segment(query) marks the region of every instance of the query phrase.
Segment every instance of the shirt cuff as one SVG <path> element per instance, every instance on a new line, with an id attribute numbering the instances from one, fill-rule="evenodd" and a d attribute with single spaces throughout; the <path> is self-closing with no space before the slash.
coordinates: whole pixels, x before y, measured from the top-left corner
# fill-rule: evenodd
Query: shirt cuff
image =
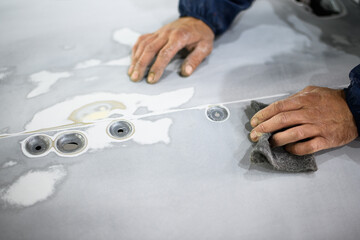
<path id="1" fill-rule="evenodd" d="M 360 137 L 360 64 L 350 71 L 349 77 L 351 81 L 349 87 L 344 89 L 346 97 L 346 101 L 348 105 L 350 110 L 352 113 L 356 123 L 358 132 Z"/>

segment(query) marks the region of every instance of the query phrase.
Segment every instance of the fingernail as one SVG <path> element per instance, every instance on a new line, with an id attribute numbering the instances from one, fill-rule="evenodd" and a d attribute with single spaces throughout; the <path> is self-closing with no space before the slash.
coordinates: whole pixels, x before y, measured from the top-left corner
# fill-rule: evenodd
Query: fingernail
<path id="1" fill-rule="evenodd" d="M 256 127 L 257 126 L 259 122 L 257 118 L 253 118 L 251 121 L 251 125 L 252 127 Z"/>
<path id="2" fill-rule="evenodd" d="M 250 134 L 250 138 L 254 141 L 257 141 L 259 137 L 260 137 L 264 134 L 263 133 L 257 132 L 253 130 Z"/>
<path id="3" fill-rule="evenodd" d="M 136 81 L 139 75 L 138 71 L 134 71 L 131 76 L 131 80 L 134 81 Z"/>
<path id="4" fill-rule="evenodd" d="M 148 76 L 147 80 L 149 83 L 153 83 L 155 76 L 155 74 L 154 73 L 150 73 Z"/>
<path id="5" fill-rule="evenodd" d="M 193 71 L 193 70 L 192 66 L 188 65 L 185 67 L 185 74 L 187 75 L 191 75 Z"/>
<path id="6" fill-rule="evenodd" d="M 129 75 L 133 72 L 134 66 L 135 65 L 131 65 L 128 70 L 128 75 Z"/>
<path id="7" fill-rule="evenodd" d="M 255 140 L 257 136 L 256 131 L 252 131 L 250 134 L 250 136 L 251 140 Z"/>

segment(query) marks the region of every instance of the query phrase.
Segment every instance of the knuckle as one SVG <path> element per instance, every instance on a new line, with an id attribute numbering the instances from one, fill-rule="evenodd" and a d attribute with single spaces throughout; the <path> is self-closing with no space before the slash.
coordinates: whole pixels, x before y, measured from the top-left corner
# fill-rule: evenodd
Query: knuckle
<path id="1" fill-rule="evenodd" d="M 301 140 L 299 139 L 304 139 L 305 138 L 305 134 L 303 130 L 301 129 L 297 129 L 294 133 L 296 139 Z"/>
<path id="2" fill-rule="evenodd" d="M 141 35 L 138 39 L 138 41 L 144 41 L 148 36 L 149 38 L 150 34 L 145 34 Z"/>
<path id="3" fill-rule="evenodd" d="M 300 99 L 304 104 L 311 105 L 317 102 L 319 102 L 321 97 L 319 93 L 315 92 L 305 92 L 300 95 Z"/>
<path id="4" fill-rule="evenodd" d="M 146 66 L 145 62 L 141 59 L 139 59 L 136 64 L 137 69 L 138 68 L 142 68 Z"/>
<path id="5" fill-rule="evenodd" d="M 172 47 L 168 47 L 163 49 L 159 52 L 158 58 L 159 57 L 164 59 L 168 59 L 170 56 L 172 51 Z"/>
<path id="6" fill-rule="evenodd" d="M 284 109 L 284 102 L 282 101 L 278 101 L 276 102 L 275 102 L 273 106 L 275 111 L 278 112 L 282 112 Z"/>
<path id="7" fill-rule="evenodd" d="M 189 35 L 188 31 L 187 31 L 183 29 L 179 29 L 175 32 L 174 33 L 174 37 L 178 39 L 186 39 L 184 40 L 188 39 Z"/>
<path id="8" fill-rule="evenodd" d="M 318 150 L 319 148 L 319 141 L 311 141 L 307 150 L 309 151 L 307 152 L 314 152 Z"/>
<path id="9" fill-rule="evenodd" d="M 144 52 L 151 53 L 155 52 L 156 51 L 156 47 L 155 44 L 149 44 L 145 47 Z"/>
<path id="10" fill-rule="evenodd" d="M 278 116 L 278 122 L 283 125 L 288 123 L 288 114 L 286 113 L 280 113 Z"/>
<path id="11" fill-rule="evenodd" d="M 168 28 L 162 31 L 163 36 L 164 35 L 170 35 L 171 34 L 173 30 Z"/>
<path id="12" fill-rule="evenodd" d="M 260 129 L 260 132 L 265 133 L 267 132 L 267 127 L 263 124 L 261 124 L 257 127 Z"/>

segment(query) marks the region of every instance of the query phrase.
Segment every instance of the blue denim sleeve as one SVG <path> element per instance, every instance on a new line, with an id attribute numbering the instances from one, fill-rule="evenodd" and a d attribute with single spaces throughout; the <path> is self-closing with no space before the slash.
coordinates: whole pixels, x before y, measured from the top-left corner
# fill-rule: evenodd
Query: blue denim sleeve
<path id="1" fill-rule="evenodd" d="M 207 24 L 213 31 L 215 35 L 219 35 L 227 30 L 238 13 L 243 10 L 249 8 L 254 0 L 179 0 L 179 7 L 180 17 L 190 16 L 201 20 Z"/>
<path id="2" fill-rule="evenodd" d="M 346 100 L 349 107 L 353 115 L 356 122 L 357 127 L 359 135 L 360 137 L 360 65 L 358 65 L 350 72 L 349 77 L 351 81 L 349 87 L 345 89 Z"/>

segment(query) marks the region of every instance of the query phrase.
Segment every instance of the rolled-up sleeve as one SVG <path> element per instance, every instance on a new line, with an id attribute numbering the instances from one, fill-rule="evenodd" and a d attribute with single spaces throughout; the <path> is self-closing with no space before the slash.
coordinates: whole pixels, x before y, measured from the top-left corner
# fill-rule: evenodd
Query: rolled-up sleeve
<path id="1" fill-rule="evenodd" d="M 349 75 L 349 77 L 351 81 L 349 87 L 345 89 L 346 100 L 349 107 L 353 115 L 356 122 L 357 128 L 360 137 L 360 64 L 353 69 L 351 71 Z"/>
<path id="2" fill-rule="evenodd" d="M 179 7 L 180 17 L 190 16 L 201 20 L 207 24 L 213 31 L 215 35 L 219 35 L 226 31 L 234 20 L 238 13 L 250 7 L 254 0 L 179 0 Z"/>

